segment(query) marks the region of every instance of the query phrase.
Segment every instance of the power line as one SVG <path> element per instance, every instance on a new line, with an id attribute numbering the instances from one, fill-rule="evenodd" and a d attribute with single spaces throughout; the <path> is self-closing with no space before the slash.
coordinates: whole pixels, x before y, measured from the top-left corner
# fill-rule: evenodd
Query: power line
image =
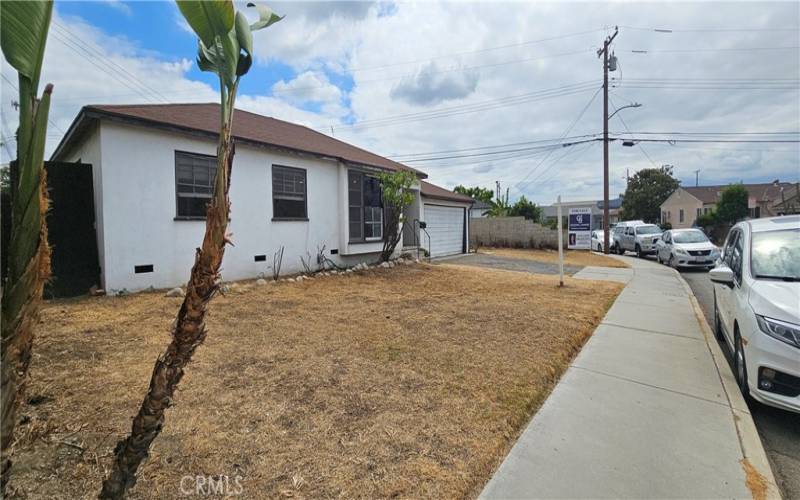
<path id="1" fill-rule="evenodd" d="M 63 34 L 56 29 L 51 31 L 55 38 L 98 69 L 133 91 L 139 96 L 150 102 L 157 101 L 169 102 L 166 98 L 162 96 L 148 87 L 140 83 L 138 88 L 135 84 L 137 80 L 131 73 L 126 74 L 118 70 L 111 64 L 106 61 L 102 53 L 95 50 L 96 54 L 91 52 L 86 44 L 72 34 L 68 35 Z M 77 41 L 69 38 L 74 37 Z M 149 91 L 150 95 L 144 93 Z"/>
<path id="2" fill-rule="evenodd" d="M 434 157 L 405 160 L 402 163 L 410 163 L 428 161 L 447 159 L 468 158 L 484 156 L 501 153 L 505 153 L 529 151 L 557 146 L 566 147 L 593 141 L 596 139 L 589 139 L 570 142 L 551 144 L 544 146 L 536 146 L 514 149 L 509 149 L 498 151 L 473 153 L 461 155 L 454 155 Z"/>
<path id="3" fill-rule="evenodd" d="M 661 28 L 647 27 L 638 27 L 634 26 L 620 25 L 619 27 L 621 28 L 644 31 L 651 31 L 661 33 L 678 33 L 729 32 L 783 32 L 800 31 L 800 28 L 792 27 L 794 28 L 706 28 L 684 29 Z"/>
<path id="4" fill-rule="evenodd" d="M 597 89 L 590 99 L 582 109 L 575 120 L 570 124 L 560 138 L 565 138 L 583 116 L 599 93 L 603 88 L 602 86 Z M 532 169 L 519 181 L 514 186 L 515 189 L 521 191 L 520 185 L 538 169 L 549 157 L 552 151 L 551 151 Z"/>
<path id="5" fill-rule="evenodd" d="M 9 79 L 5 74 L 0 74 L 5 81 L 16 91 L 19 92 L 19 90 L 16 84 Z M 48 123 L 53 127 L 60 131 L 63 134 L 67 133 L 60 127 L 48 116 Z"/>
<path id="6" fill-rule="evenodd" d="M 158 90 L 150 86 L 135 75 L 109 57 L 104 54 L 85 41 L 78 35 L 71 31 L 65 26 L 54 20 L 53 23 L 54 27 L 62 32 L 64 36 L 72 37 L 77 44 L 89 53 L 93 53 L 98 57 L 112 69 L 116 68 L 119 73 L 131 79 L 144 90 L 165 102 L 170 102 Z"/>
<path id="7" fill-rule="evenodd" d="M 526 141 L 511 143 L 481 146 L 459 149 L 442 150 L 423 153 L 416 153 L 400 154 L 391 156 L 389 157 L 397 161 L 399 157 L 415 156 L 419 156 L 435 154 L 451 153 L 455 153 L 485 149 L 512 147 L 533 144 L 538 144 L 563 140 L 561 139 L 542 139 L 540 140 Z M 567 137 L 562 139 L 566 140 L 581 139 L 589 137 L 595 137 L 599 134 L 585 134 L 585 135 Z"/>
<path id="8" fill-rule="evenodd" d="M 633 135 L 630 130 L 620 113 L 616 113 L 617 108 L 610 96 L 609 95 L 609 100 L 614 108 L 615 109 L 614 113 L 619 119 L 627 131 L 632 137 Z M 658 167 L 646 151 L 641 144 L 637 144 L 640 150 L 650 163 L 656 168 Z"/>
<path id="9" fill-rule="evenodd" d="M 509 65 L 568 56 L 591 53 L 593 51 L 586 49 L 573 51 L 549 55 L 508 61 L 471 66 L 467 66 L 426 72 L 425 76 L 453 72 L 460 72 L 479 69 Z M 398 80 L 415 77 L 418 73 L 415 72 L 398 76 L 385 77 L 358 81 L 358 85 L 380 82 Z M 299 87 L 283 89 L 272 90 L 273 93 L 285 93 L 325 88 L 324 84 L 315 86 Z"/>
<path id="10" fill-rule="evenodd" d="M 588 81 L 514 96 L 510 96 L 473 103 L 427 111 L 377 118 L 339 126 L 339 128 L 359 129 L 364 128 L 374 128 L 416 121 L 421 121 L 438 118 L 494 109 L 531 102 L 581 93 L 595 88 L 596 83 Z M 316 130 L 324 130 L 328 127 L 316 127 Z"/>
<path id="11" fill-rule="evenodd" d="M 467 51 L 456 52 L 433 57 L 428 59 L 420 59 L 364 68 L 354 68 L 341 73 L 348 74 L 413 64 L 417 64 L 425 62 L 430 62 L 441 59 L 458 56 L 518 47 L 578 36 L 595 33 L 604 30 L 600 28 L 598 29 L 577 32 L 534 40 L 504 45 L 485 48 Z"/>
<path id="12" fill-rule="evenodd" d="M 760 47 L 722 48 L 702 48 L 680 49 L 621 49 L 637 54 L 670 53 L 686 53 L 709 52 L 733 52 L 756 51 L 768 51 L 791 50 L 796 50 L 800 49 L 800 46 L 779 46 L 777 47 Z"/>
<path id="13" fill-rule="evenodd" d="M 628 133 L 642 135 L 678 135 L 701 136 L 736 136 L 745 135 L 743 136 L 752 135 L 800 135 L 800 131 L 782 132 L 664 132 L 642 131 L 632 132 L 628 129 Z M 621 135 L 618 133 L 613 133 L 616 135 Z"/>

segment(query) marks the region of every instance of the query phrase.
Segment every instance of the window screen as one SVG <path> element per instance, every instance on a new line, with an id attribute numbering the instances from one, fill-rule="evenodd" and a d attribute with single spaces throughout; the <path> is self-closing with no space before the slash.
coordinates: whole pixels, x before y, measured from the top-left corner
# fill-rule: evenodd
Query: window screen
<path id="1" fill-rule="evenodd" d="M 216 173 L 216 157 L 182 152 L 175 152 L 177 217 L 193 217 L 202 218 L 206 216 L 207 205 L 212 197 Z"/>
<path id="2" fill-rule="evenodd" d="M 382 238 L 383 213 L 380 182 L 377 178 L 365 176 L 363 184 L 364 214 L 364 235 L 365 239 Z"/>
<path id="3" fill-rule="evenodd" d="M 362 196 L 363 190 L 362 182 L 363 176 L 360 172 L 350 170 L 348 173 L 348 200 L 349 212 L 348 216 L 349 224 L 349 240 L 359 240 L 363 238 L 363 218 L 362 214 L 363 200 Z"/>
<path id="4" fill-rule="evenodd" d="M 302 169 L 273 165 L 272 172 L 273 212 L 273 218 L 280 219 L 307 219 L 306 186 L 306 171 Z"/>
<path id="5" fill-rule="evenodd" d="M 383 235 L 383 217 L 384 219 L 381 187 L 379 179 L 366 175 L 361 172 L 350 170 L 348 174 L 349 237 L 350 241 L 362 241 L 366 239 L 381 239 Z"/>

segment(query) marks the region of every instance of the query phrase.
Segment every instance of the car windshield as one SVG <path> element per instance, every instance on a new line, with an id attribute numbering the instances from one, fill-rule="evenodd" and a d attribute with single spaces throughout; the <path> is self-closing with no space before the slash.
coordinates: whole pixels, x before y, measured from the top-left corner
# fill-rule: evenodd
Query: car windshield
<path id="1" fill-rule="evenodd" d="M 705 234 L 697 229 L 692 231 L 678 232 L 673 233 L 673 241 L 676 243 L 701 243 L 709 241 Z"/>
<path id="2" fill-rule="evenodd" d="M 658 226 L 654 225 L 642 225 L 635 228 L 637 234 L 657 234 L 663 232 Z"/>
<path id="3" fill-rule="evenodd" d="M 753 233 L 752 241 L 751 262 L 753 275 L 757 278 L 793 280 L 800 280 L 800 229 Z"/>

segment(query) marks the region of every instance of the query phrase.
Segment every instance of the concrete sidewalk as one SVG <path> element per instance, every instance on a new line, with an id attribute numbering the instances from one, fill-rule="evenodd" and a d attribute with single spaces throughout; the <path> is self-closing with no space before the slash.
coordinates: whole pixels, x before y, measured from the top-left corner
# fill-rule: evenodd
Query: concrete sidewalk
<path id="1" fill-rule="evenodd" d="M 623 257 L 633 268 L 623 269 L 589 267 L 573 276 L 578 279 L 623 281 L 627 285 L 601 323 L 526 429 L 481 494 L 481 498 L 716 498 L 780 497 L 747 408 L 715 343 L 708 342 L 710 332 L 704 322 L 698 321 L 699 308 L 687 285 L 676 271 L 652 262 Z"/>

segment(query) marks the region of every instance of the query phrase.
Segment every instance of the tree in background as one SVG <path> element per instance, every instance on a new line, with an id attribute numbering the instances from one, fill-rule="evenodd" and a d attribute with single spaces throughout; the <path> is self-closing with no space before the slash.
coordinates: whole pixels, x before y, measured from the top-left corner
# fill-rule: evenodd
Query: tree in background
<path id="1" fill-rule="evenodd" d="M 509 190 L 507 189 L 504 198 L 501 194 L 496 200 L 490 200 L 492 207 L 485 213 L 489 217 L 503 217 L 507 216 L 510 209 L 509 200 Z"/>
<path id="2" fill-rule="evenodd" d="M 46 43 L 52 12 L 52 1 L 1 1 L 0 6 L 0 43 L 4 57 L 18 73 L 19 91 L 19 127 L 17 133 L 17 173 L 14 186 L 8 186 L 12 196 L 11 215 L 12 222 L 8 250 L 8 268 L 7 281 L 3 284 L 0 371 L 0 383 L 2 419 L 0 425 L 0 452 L 2 456 L 0 479 L 0 497 L 4 494 L 11 468 L 9 456 L 16 420 L 16 413 L 24 389 L 31 357 L 34 329 L 37 322 L 44 284 L 50 275 L 50 249 L 47 239 L 46 214 L 48 207 L 44 154 L 52 85 L 47 84 L 41 97 L 37 95 Z"/>
<path id="3" fill-rule="evenodd" d="M 383 173 L 379 175 L 381 186 L 381 193 L 384 206 L 383 240 L 384 244 L 381 254 L 381 261 L 388 261 L 391 257 L 402 236 L 400 229 L 400 224 L 406 221 L 402 211 L 413 201 L 414 196 L 410 188 L 417 180 L 415 175 L 407 171 L 397 171 L 390 173 Z"/>
<path id="4" fill-rule="evenodd" d="M 526 219 L 536 222 L 540 221 L 543 213 L 542 209 L 522 195 L 517 201 L 517 202 L 510 207 L 508 211 L 508 216 L 522 216 Z"/>
<path id="5" fill-rule="evenodd" d="M 116 446 L 113 466 L 103 485 L 100 497 L 106 499 L 120 499 L 135 484 L 138 467 L 148 455 L 151 444 L 163 428 L 166 409 L 172 404 L 174 393 L 194 352 L 206 337 L 205 316 L 209 302 L 219 290 L 221 278 L 220 271 L 226 245 L 231 242 L 227 231 L 230 209 L 229 189 L 234 152 L 234 145 L 231 134 L 236 95 L 241 77 L 248 72 L 252 63 L 253 41 L 251 32 L 267 27 L 281 19 L 266 7 L 247 3 L 259 11 L 259 20 L 251 25 L 241 12 L 236 12 L 231 0 L 177 0 L 179 10 L 199 39 L 197 62 L 200 69 L 214 73 L 219 77 L 220 95 L 220 127 L 217 151 L 217 163 L 214 193 L 207 207 L 205 233 L 201 247 L 197 249 L 184 300 L 172 328 L 172 341 L 155 362 L 148 391 L 132 424 L 130 435 Z"/>
<path id="6" fill-rule="evenodd" d="M 748 193 L 745 187 L 741 184 L 733 184 L 723 189 L 716 207 L 716 218 L 719 223 L 723 224 L 732 225 L 748 216 Z"/>
<path id="7" fill-rule="evenodd" d="M 454 192 L 462 194 L 469 196 L 474 199 L 482 201 L 491 204 L 494 196 L 494 191 L 490 189 L 486 188 L 478 187 L 471 187 L 467 188 L 461 185 L 457 185 L 453 190 Z"/>
<path id="8" fill-rule="evenodd" d="M 673 177 L 671 167 L 663 166 L 659 168 L 642 169 L 630 178 L 622 203 L 623 218 L 627 220 L 641 220 L 651 223 L 658 223 L 660 219 L 660 205 L 680 186 L 680 181 Z"/>

